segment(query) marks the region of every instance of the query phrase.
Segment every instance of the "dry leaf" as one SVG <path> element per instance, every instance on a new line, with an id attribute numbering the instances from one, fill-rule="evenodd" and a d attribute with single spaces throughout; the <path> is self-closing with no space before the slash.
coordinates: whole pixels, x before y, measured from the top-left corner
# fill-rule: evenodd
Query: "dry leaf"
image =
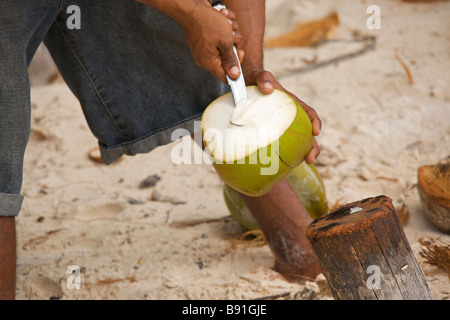
<path id="1" fill-rule="evenodd" d="M 392 178 L 383 176 L 379 176 L 375 179 L 382 180 L 384 180 L 395 183 L 397 183 L 400 181 L 396 178 Z"/>
<path id="2" fill-rule="evenodd" d="M 320 20 L 315 20 L 307 22 L 297 23 L 293 30 L 279 37 L 265 40 L 264 45 L 266 48 L 276 47 L 310 46 L 313 45 L 322 40 L 326 39 L 331 30 L 339 23 L 338 13 L 334 12 Z"/>
<path id="3" fill-rule="evenodd" d="M 92 148 L 88 151 L 88 156 L 90 160 L 95 161 L 93 162 L 103 163 L 102 159 L 101 158 L 101 154 L 98 146 L 96 146 Z"/>
<path id="4" fill-rule="evenodd" d="M 397 215 L 402 225 L 404 225 L 409 221 L 410 215 L 409 211 L 405 203 L 404 205 L 404 202 L 400 208 L 396 210 Z"/>
<path id="5" fill-rule="evenodd" d="M 407 75 L 408 81 L 411 86 L 414 82 L 411 72 L 409 68 L 406 64 L 395 51 L 395 58 L 397 59 L 404 69 Z"/>
<path id="6" fill-rule="evenodd" d="M 259 247 L 263 246 L 267 244 L 266 238 L 261 230 L 257 229 L 258 230 L 250 230 L 238 235 L 238 238 L 233 240 L 232 246 L 234 247 L 238 244 L 245 244 L 249 246 L 258 247 Z"/>
<path id="7" fill-rule="evenodd" d="M 89 150 L 88 152 L 88 156 L 90 160 L 95 161 L 93 162 L 104 164 L 104 163 L 101 157 L 101 153 L 98 145 Z M 116 160 L 116 162 L 120 161 L 123 157 L 123 156 Z"/>
<path id="8" fill-rule="evenodd" d="M 116 283 L 121 282 L 127 281 L 132 283 L 137 281 L 135 277 L 128 277 L 124 278 L 120 278 L 116 279 L 111 278 L 101 279 L 97 280 L 96 285 L 107 285 Z"/>

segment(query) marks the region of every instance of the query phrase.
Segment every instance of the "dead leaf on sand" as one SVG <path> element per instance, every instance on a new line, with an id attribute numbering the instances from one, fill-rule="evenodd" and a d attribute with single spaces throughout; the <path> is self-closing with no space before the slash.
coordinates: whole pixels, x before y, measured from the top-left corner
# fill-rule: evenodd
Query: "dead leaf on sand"
<path id="1" fill-rule="evenodd" d="M 408 66 L 398 54 L 397 52 L 394 52 L 394 55 L 396 59 L 401 65 L 404 69 L 406 73 L 408 81 L 408 82 L 411 86 L 414 82 L 414 80 L 411 72 Z"/>
<path id="2" fill-rule="evenodd" d="M 295 25 L 292 31 L 289 32 L 276 38 L 268 39 L 264 41 L 264 45 L 266 48 L 281 47 L 310 46 L 315 44 L 322 40 L 326 39 L 329 34 L 338 23 L 339 21 L 338 14 L 335 11 L 324 18 L 319 20 L 315 20 L 307 22 L 301 22 Z"/>
<path id="3" fill-rule="evenodd" d="M 101 153 L 98 145 L 89 150 L 88 152 L 88 156 L 91 161 L 98 163 L 105 164 L 102 159 L 101 157 Z M 116 162 L 122 160 L 123 156 L 116 160 Z"/>

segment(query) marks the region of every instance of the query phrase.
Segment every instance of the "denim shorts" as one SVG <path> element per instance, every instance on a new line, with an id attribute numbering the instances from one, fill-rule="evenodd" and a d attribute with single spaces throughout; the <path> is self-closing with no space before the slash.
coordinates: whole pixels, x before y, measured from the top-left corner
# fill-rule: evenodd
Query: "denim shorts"
<path id="1" fill-rule="evenodd" d="M 158 146 L 170 143 L 173 130 L 183 128 L 193 133 L 195 120 L 199 119 L 206 106 L 214 99 L 228 91 L 229 87 L 195 64 L 179 25 L 161 12 L 133 0 L 85 0 L 75 1 L 53 0 L 2 0 L 0 14 L 0 216 L 15 216 L 19 213 L 23 198 L 20 194 L 23 170 L 23 158 L 30 131 L 30 91 L 27 68 L 38 46 L 44 41 L 65 81 L 80 102 L 84 115 L 93 134 L 98 139 L 103 161 L 109 164 L 123 155 L 132 155 L 149 152 Z"/>

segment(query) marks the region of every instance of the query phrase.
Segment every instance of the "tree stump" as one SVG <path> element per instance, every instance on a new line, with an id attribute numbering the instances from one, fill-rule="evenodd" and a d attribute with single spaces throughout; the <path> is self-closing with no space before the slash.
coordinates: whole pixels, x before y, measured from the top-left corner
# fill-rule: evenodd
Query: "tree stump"
<path id="1" fill-rule="evenodd" d="M 434 300 L 433 296 L 426 282 L 425 276 L 412 251 L 396 213 L 390 198 L 383 195 L 347 204 L 313 221 L 307 228 L 307 236 L 318 259 L 335 299 L 356 300 Z"/>

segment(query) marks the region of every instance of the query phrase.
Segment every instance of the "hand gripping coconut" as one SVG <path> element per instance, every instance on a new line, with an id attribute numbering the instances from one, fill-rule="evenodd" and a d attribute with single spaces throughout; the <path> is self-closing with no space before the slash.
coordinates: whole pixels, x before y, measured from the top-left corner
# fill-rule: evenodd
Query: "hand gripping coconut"
<path id="1" fill-rule="evenodd" d="M 247 99 L 242 100 L 235 106 L 232 94 L 228 93 L 213 101 L 205 110 L 202 117 L 202 130 L 205 150 L 211 157 L 213 165 L 218 174 L 226 184 L 237 191 L 250 196 L 260 196 L 266 193 L 276 184 L 286 177 L 301 163 L 312 148 L 313 144 L 312 124 L 308 116 L 301 106 L 289 94 L 277 89 L 271 94 L 264 94 L 255 86 L 247 86 Z"/>

